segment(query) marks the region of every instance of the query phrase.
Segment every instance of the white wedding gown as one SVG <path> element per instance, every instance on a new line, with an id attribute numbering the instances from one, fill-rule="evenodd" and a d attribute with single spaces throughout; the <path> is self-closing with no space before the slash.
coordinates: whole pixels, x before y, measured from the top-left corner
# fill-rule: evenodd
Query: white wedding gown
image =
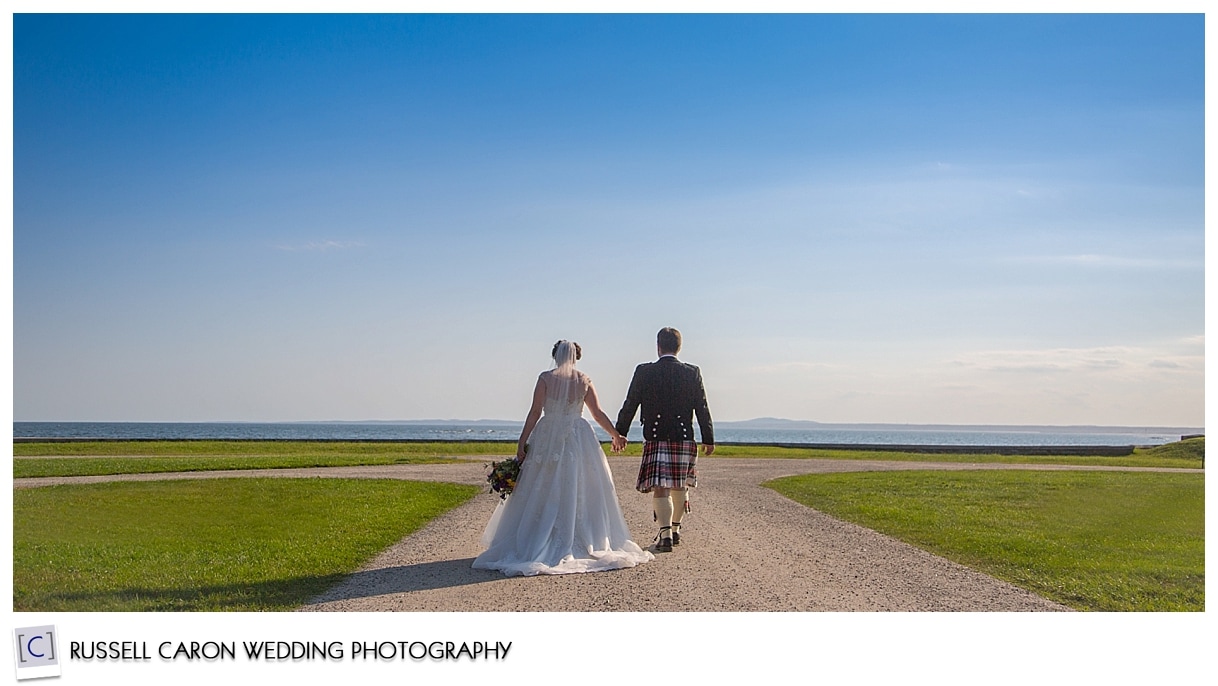
<path id="1" fill-rule="evenodd" d="M 584 396 L 590 383 L 587 376 L 574 371 L 567 379 L 548 371 L 542 375 L 547 391 L 542 415 L 528 439 L 528 451 L 514 492 L 496 507 L 481 539 L 486 550 L 475 559 L 473 568 L 498 570 L 509 576 L 578 573 L 628 568 L 655 558 L 632 541 L 618 501 L 606 456 L 588 421 L 582 418 Z"/>

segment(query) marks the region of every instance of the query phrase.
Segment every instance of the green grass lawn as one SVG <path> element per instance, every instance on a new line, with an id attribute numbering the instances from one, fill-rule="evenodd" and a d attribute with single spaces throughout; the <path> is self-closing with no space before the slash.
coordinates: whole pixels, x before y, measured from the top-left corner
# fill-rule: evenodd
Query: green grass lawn
<path id="1" fill-rule="evenodd" d="M 953 472 L 912 471 L 809 475 L 779 479 L 766 484 L 785 496 L 839 518 L 871 528 L 1078 609 L 1101 611 L 1204 611 L 1204 474 L 1188 473 L 985 471 Z"/>
<path id="2" fill-rule="evenodd" d="M 140 442 L 14 443 L 13 478 L 216 470 L 433 463 L 471 455 L 512 455 L 515 449 L 513 444 L 481 442 L 442 442 L 412 443 L 208 441 L 154 441 Z M 1091 465 L 1182 468 L 1200 468 L 1203 462 L 1204 437 L 1137 451 L 1129 457 L 1108 457 L 972 454 L 934 454 L 855 450 L 833 450 L 755 446 L 719 446 L 714 457 L 814 458 L 818 459 Z M 628 445 L 626 456 L 641 455 L 640 444 Z"/>
<path id="3" fill-rule="evenodd" d="M 14 443 L 13 478 L 29 477 L 74 476 L 191 471 L 437 463 L 450 461 L 459 456 L 514 454 L 514 447 L 496 443 L 473 442 L 395 443 L 348 442 L 204 441 L 135 441 L 127 442 Z"/>
<path id="4" fill-rule="evenodd" d="M 475 486 L 384 480 L 296 479 L 220 479 L 197 481 L 126 482 L 14 490 L 14 611 L 254 611 L 291 609 L 328 588 L 394 542 L 483 490 Z"/>
<path id="5" fill-rule="evenodd" d="M 1203 468 L 1205 438 L 1196 438 L 1149 448 L 1135 448 L 1133 455 L 1112 457 L 1104 456 L 1053 455 L 1005 455 L 981 453 L 928 453 L 870 450 L 834 450 L 810 448 L 787 448 L 763 446 L 717 446 L 714 457 L 755 457 L 801 459 L 810 458 L 848 460 L 864 460 L 1004 464 L 1086 465 L 1107 466 L 1183 468 Z M 641 454 L 640 448 L 635 454 Z"/>

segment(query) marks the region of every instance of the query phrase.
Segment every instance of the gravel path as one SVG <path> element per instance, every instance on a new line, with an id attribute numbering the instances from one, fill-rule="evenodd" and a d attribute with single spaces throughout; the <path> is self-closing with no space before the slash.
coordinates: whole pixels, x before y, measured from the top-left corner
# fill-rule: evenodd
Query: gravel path
<path id="1" fill-rule="evenodd" d="M 913 469 L 1081 469 L 1076 467 L 908 462 L 710 458 L 699 462 L 700 487 L 691 493 L 693 512 L 685 518 L 682 544 L 652 562 L 629 569 L 588 574 L 507 578 L 496 572 L 471 569 L 472 560 L 480 551 L 480 534 L 498 499 L 488 494 L 480 495 L 397 543 L 340 584 L 303 606 L 302 611 L 1066 611 L 1068 608 L 863 527 L 841 521 L 786 499 L 759 483 L 790 474 Z M 14 480 L 14 487 L 121 480 L 192 479 L 242 476 L 396 478 L 484 485 L 485 459 L 469 463 L 210 472 Z M 649 497 L 632 489 L 638 458 L 609 457 L 626 520 L 640 545 L 648 546 L 654 533 Z"/>

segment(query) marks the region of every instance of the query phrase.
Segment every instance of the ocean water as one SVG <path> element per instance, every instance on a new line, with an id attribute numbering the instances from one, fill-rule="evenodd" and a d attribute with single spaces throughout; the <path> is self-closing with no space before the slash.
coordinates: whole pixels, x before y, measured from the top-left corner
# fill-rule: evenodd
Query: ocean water
<path id="1" fill-rule="evenodd" d="M 347 422 L 325 423 L 104 423 L 82 422 L 14 422 L 14 438 L 137 439 L 348 440 L 516 441 L 521 429 L 521 423 L 359 423 Z M 1153 446 L 1180 440 L 1183 429 L 1074 429 L 1055 427 L 1013 427 L 1009 430 L 992 427 L 928 427 L 905 426 L 884 428 L 839 426 L 820 428 L 754 428 L 734 427 L 728 423 L 716 426 L 716 443 L 821 445 L 1052 446 Z M 635 425 L 628 436 L 631 441 L 641 441 L 641 430 Z M 606 441 L 608 437 L 595 425 L 594 430 Z"/>

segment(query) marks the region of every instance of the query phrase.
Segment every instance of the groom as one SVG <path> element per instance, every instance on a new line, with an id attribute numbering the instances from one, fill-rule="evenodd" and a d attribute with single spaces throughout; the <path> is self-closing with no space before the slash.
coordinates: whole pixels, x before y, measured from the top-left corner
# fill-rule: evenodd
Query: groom
<path id="1" fill-rule="evenodd" d="M 704 453 L 709 456 L 714 450 L 713 428 L 700 371 L 696 366 L 680 362 L 676 356 L 681 346 L 681 334 L 675 329 L 666 327 L 657 333 L 657 362 L 638 364 L 615 426 L 619 434 L 626 435 L 638 409 L 642 407 L 641 419 L 645 443 L 636 486 L 640 492 L 653 494 L 653 507 L 660 527 L 656 552 L 672 552 L 672 545 L 680 543 L 680 524 L 686 508 L 687 488 L 696 487 L 697 445 L 695 441 L 691 415 L 697 416 Z"/>

